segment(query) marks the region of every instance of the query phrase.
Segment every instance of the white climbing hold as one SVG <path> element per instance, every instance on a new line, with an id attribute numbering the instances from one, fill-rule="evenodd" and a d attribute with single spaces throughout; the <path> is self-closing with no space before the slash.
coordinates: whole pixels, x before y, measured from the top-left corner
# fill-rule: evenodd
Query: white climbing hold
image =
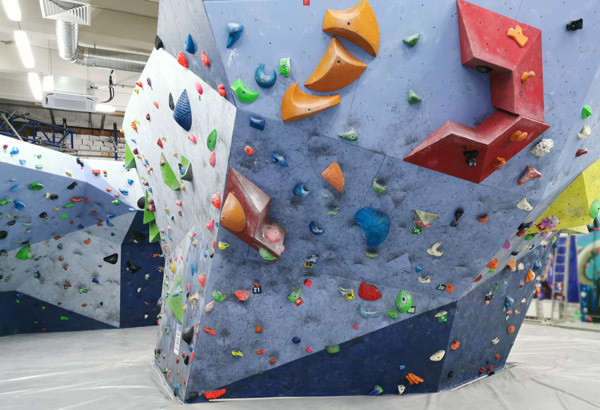
<path id="1" fill-rule="evenodd" d="M 525 197 L 517 204 L 517 208 L 527 211 L 529 211 L 533 210 L 533 208 L 529 203 Z"/>
<path id="2" fill-rule="evenodd" d="M 495 345 L 499 343 L 499 338 L 497 337 L 495 338 L 491 341 L 492 345 Z"/>
<path id="3" fill-rule="evenodd" d="M 205 306 L 205 311 L 207 314 L 211 313 L 214 308 L 215 304 L 215 302 L 214 300 L 210 302 Z"/>
<path id="4" fill-rule="evenodd" d="M 406 388 L 404 385 L 397 385 L 398 389 L 399 395 L 402 395 L 404 392 Z"/>
<path id="5" fill-rule="evenodd" d="M 419 276 L 418 279 L 419 282 L 425 284 L 427 284 L 431 282 L 430 277 L 428 276 L 423 277 Z"/>
<path id="6" fill-rule="evenodd" d="M 518 268 L 519 272 L 520 271 L 525 269 L 525 265 L 523 263 L 519 263 Z"/>
<path id="7" fill-rule="evenodd" d="M 445 351 L 443 350 L 438 350 L 438 351 L 431 355 L 430 358 L 431 361 L 437 362 L 442 360 L 445 354 Z"/>
<path id="8" fill-rule="evenodd" d="M 584 126 L 578 134 L 578 138 L 580 139 L 584 139 L 591 135 L 591 129 L 588 125 Z"/>
<path id="9" fill-rule="evenodd" d="M 445 252 L 437 249 L 442 245 L 442 242 L 437 242 L 433 245 L 428 249 L 427 248 L 427 253 L 431 255 L 437 257 L 441 257 L 443 254 Z"/>
<path id="10" fill-rule="evenodd" d="M 552 139 L 544 138 L 531 148 L 530 151 L 532 154 L 538 157 L 542 157 L 548 154 L 553 147 L 554 143 Z"/>
<path id="11" fill-rule="evenodd" d="M 436 312 L 435 318 L 439 318 L 442 317 L 447 316 L 448 312 L 444 310 L 442 310 L 437 313 Z"/>

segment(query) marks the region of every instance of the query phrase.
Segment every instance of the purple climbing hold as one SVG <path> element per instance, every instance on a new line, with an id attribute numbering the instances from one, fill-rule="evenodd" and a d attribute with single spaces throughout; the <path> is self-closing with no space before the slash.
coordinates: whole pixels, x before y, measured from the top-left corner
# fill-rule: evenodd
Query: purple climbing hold
<path id="1" fill-rule="evenodd" d="M 175 120 L 181 127 L 187 131 L 190 131 L 192 123 L 192 119 L 191 108 L 186 89 L 184 90 L 180 96 L 175 106 L 173 115 Z"/>

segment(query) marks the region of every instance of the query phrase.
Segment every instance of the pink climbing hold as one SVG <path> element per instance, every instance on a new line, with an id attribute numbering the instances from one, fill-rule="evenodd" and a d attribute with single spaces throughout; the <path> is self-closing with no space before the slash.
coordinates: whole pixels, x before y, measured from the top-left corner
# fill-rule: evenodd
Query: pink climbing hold
<path id="1" fill-rule="evenodd" d="M 159 106 L 158 102 L 155 101 L 153 104 L 157 110 L 159 107 Z"/>
<path id="2" fill-rule="evenodd" d="M 203 89 L 202 85 L 198 82 L 196 82 L 195 85 L 195 87 L 199 94 L 202 95 L 203 93 Z"/>
<path id="3" fill-rule="evenodd" d="M 359 325 L 358 324 L 354 324 L 353 327 L 353 329 L 358 329 L 359 327 Z"/>
<path id="4" fill-rule="evenodd" d="M 511 245 L 509 241 L 508 240 L 504 243 L 503 248 L 504 249 L 509 250 L 511 249 Z"/>
<path id="5" fill-rule="evenodd" d="M 306 348 L 306 351 L 309 353 L 313 352 L 312 351 L 312 349 L 313 348 L 310 347 Z"/>
<path id="6" fill-rule="evenodd" d="M 279 230 L 269 226 L 269 227 L 266 228 L 264 232 L 265 236 L 269 241 L 273 243 L 277 243 L 281 239 L 281 235 Z"/>
<path id="7" fill-rule="evenodd" d="M 212 220 L 206 224 L 206 228 L 210 231 L 213 231 L 215 224 L 215 223 L 214 219 L 210 219 Z"/>
<path id="8" fill-rule="evenodd" d="M 211 198 L 211 203 L 216 209 L 220 209 L 221 207 L 221 194 L 219 193 L 215 193 Z"/>
<path id="9" fill-rule="evenodd" d="M 216 163 L 216 155 L 215 151 L 212 151 L 209 158 L 209 162 L 212 167 L 214 167 Z"/>
<path id="10" fill-rule="evenodd" d="M 201 57 L 202 63 L 203 61 L 204 66 L 208 66 L 210 65 L 210 61 L 208 57 L 205 52 L 206 51 L 202 51 Z"/>
<path id="11" fill-rule="evenodd" d="M 177 200 L 176 203 L 177 206 L 182 206 L 182 200 Z"/>
<path id="12" fill-rule="evenodd" d="M 517 181 L 518 185 L 522 185 L 530 180 L 540 178 L 542 177 L 542 174 L 534 168 L 530 166 L 527 166 L 523 176 Z"/>
<path id="13" fill-rule="evenodd" d="M 197 139 L 196 138 L 193 134 L 189 133 L 187 136 L 189 140 L 195 144 L 197 143 Z"/>

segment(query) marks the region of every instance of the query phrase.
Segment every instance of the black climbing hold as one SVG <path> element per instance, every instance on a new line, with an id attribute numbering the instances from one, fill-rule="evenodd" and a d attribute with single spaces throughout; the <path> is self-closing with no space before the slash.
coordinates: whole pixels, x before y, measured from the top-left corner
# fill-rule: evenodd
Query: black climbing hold
<path id="1" fill-rule="evenodd" d="M 517 256 L 519 253 L 519 251 L 512 251 L 511 254 L 513 256 Z"/>
<path id="2" fill-rule="evenodd" d="M 28 241 L 25 241 L 21 242 L 21 245 L 24 246 L 28 245 L 30 243 L 29 239 Z"/>
<path id="3" fill-rule="evenodd" d="M 52 194 L 50 197 L 51 200 L 56 200 L 60 197 L 56 194 Z"/>
<path id="4" fill-rule="evenodd" d="M 447 374 L 447 378 L 452 378 L 454 374 L 454 373 L 453 371 L 449 371 L 448 376 Z"/>
<path id="5" fill-rule="evenodd" d="M 104 257 L 103 260 L 108 263 L 112 264 L 116 264 L 118 260 L 118 253 L 114 253 L 114 254 Z"/>
<path id="6" fill-rule="evenodd" d="M 126 261 L 126 264 L 127 268 L 132 272 L 130 273 L 134 273 L 140 270 L 141 268 L 141 267 L 134 264 L 130 261 Z"/>
<path id="7" fill-rule="evenodd" d="M 60 243 L 57 245 L 57 249 L 61 250 L 63 249 L 63 245 L 64 244 Z"/>
<path id="8" fill-rule="evenodd" d="M 6 224 L 9 226 L 12 226 L 16 224 L 16 220 L 14 219 L 10 221 Z"/>
<path id="9" fill-rule="evenodd" d="M 146 239 L 146 235 L 138 231 L 130 231 L 129 234 L 135 242 L 140 242 Z"/>
<path id="10" fill-rule="evenodd" d="M 301 342 L 301 339 L 298 337 L 296 336 L 292 338 L 292 342 L 295 344 L 297 344 Z"/>
<path id="11" fill-rule="evenodd" d="M 161 353 L 161 349 L 159 348 L 155 348 L 154 353 L 155 355 L 159 355 Z"/>
<path id="12" fill-rule="evenodd" d="M 164 45 L 160 37 L 157 35 L 155 38 L 155 40 L 154 45 L 157 50 L 164 47 Z"/>
<path id="13" fill-rule="evenodd" d="M 75 188 L 78 184 L 77 182 L 74 182 L 68 186 L 67 189 L 71 190 Z"/>
<path id="14" fill-rule="evenodd" d="M 194 391 L 190 392 L 187 400 L 190 401 L 196 400 L 198 397 L 198 393 L 197 391 Z"/>
<path id="15" fill-rule="evenodd" d="M 464 151 L 463 153 L 466 158 L 466 163 L 468 167 L 472 168 L 476 166 L 476 159 L 480 151 L 474 150 L 470 151 Z"/>
<path id="16" fill-rule="evenodd" d="M 137 200 L 137 204 L 138 208 L 143 209 L 144 209 L 145 205 L 145 197 L 143 196 Z"/>
<path id="17" fill-rule="evenodd" d="M 490 371 L 488 374 L 488 376 L 491 376 L 495 374 L 495 372 L 494 371 Z"/>
<path id="18" fill-rule="evenodd" d="M 455 212 L 455 218 L 453 222 L 451 224 L 452 227 L 457 227 L 462 216 L 463 216 L 464 212 L 464 210 L 459 208 Z"/>
<path id="19" fill-rule="evenodd" d="M 488 73 L 492 71 L 493 71 L 493 69 L 487 66 L 483 65 L 477 65 L 476 67 L 476 71 L 478 71 L 480 73 Z"/>
<path id="20" fill-rule="evenodd" d="M 174 110 L 175 106 L 173 98 L 171 93 L 169 93 L 169 106 L 172 111 Z"/>
<path id="21" fill-rule="evenodd" d="M 81 166 L 79 167 L 82 167 L 83 169 L 84 165 L 82 161 L 78 156 L 76 159 L 77 164 Z"/>
<path id="22" fill-rule="evenodd" d="M 0 257 L 7 256 L 8 256 L 8 252 L 6 250 L 2 249 L 1 251 L 0 249 Z"/>
<path id="23" fill-rule="evenodd" d="M 566 25 L 566 30 L 569 31 L 574 31 L 578 30 L 583 29 L 583 18 L 581 18 L 577 20 L 573 20 Z"/>
<path id="24" fill-rule="evenodd" d="M 3 230 L 4 231 L 0 231 L 0 240 L 2 240 L 6 238 L 8 234 L 8 232 Z"/>
<path id="25" fill-rule="evenodd" d="M 39 217 L 43 219 L 47 217 L 47 213 L 45 212 L 43 212 L 39 214 Z"/>
<path id="26" fill-rule="evenodd" d="M 188 345 L 191 344 L 193 338 L 194 332 L 194 326 L 187 326 L 183 331 L 181 336 L 182 340 L 186 342 Z"/>
<path id="27" fill-rule="evenodd" d="M 531 226 L 534 223 L 532 222 L 528 222 L 526 223 L 521 223 L 518 228 L 519 232 L 520 231 L 528 230 Z"/>
<path id="28" fill-rule="evenodd" d="M 189 364 L 189 356 L 186 356 L 184 360 L 184 364 L 187 365 Z"/>

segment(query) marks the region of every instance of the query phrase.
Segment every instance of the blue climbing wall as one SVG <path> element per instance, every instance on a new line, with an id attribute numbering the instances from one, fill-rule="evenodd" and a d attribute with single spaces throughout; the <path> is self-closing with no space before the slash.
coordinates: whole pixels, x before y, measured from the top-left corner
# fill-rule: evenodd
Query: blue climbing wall
<path id="1" fill-rule="evenodd" d="M 435 391 L 460 385 L 503 367 L 531 297 L 534 283 L 525 279 L 539 272 L 557 234 L 517 235 L 520 224 L 535 221 L 569 184 L 600 156 L 600 145 L 594 143 L 599 125 L 598 114 L 584 120 L 580 112 L 585 104 L 600 111 L 600 23 L 590 18 L 599 7 L 591 2 L 566 1 L 550 6 L 543 0 L 497 2 L 478 0 L 473 3 L 542 30 L 546 122 L 551 128 L 542 135 L 555 141 L 551 152 L 543 157 L 533 156 L 528 146 L 479 185 L 406 162 L 402 159 L 448 119 L 474 128 L 493 112 L 488 75 L 461 66 L 457 8 L 455 0 L 419 3 L 370 1 L 379 24 L 380 48 L 376 58 L 342 38 L 345 47 L 368 66 L 359 79 L 339 92 L 341 104 L 301 121 L 282 123 L 279 110 L 284 92 L 295 82 L 302 83 L 310 76 L 332 39 L 321 30 L 326 9 L 340 10 L 355 6 L 356 0 L 335 0 L 304 5 L 302 1 L 206 1 L 161 0 L 158 29 L 165 50 L 155 50 L 140 80 L 161 85 L 133 94 L 125 119 L 126 138 L 137 150 L 137 170 L 149 184 L 166 258 L 160 327 L 155 360 L 177 397 L 194 402 L 220 388 L 225 397 L 300 395 L 369 394 L 377 383 L 385 393 Z M 271 198 L 269 217 L 285 230 L 285 250 L 274 264 L 220 225 L 208 194 L 226 194 L 222 166 L 225 156 L 228 163 Z M 169 92 L 176 101 L 184 88 L 191 97 L 192 132 L 203 146 L 212 127 L 218 129 L 217 168 L 205 167 L 209 152 L 200 150 L 176 122 L 167 104 Z M 368 247 L 353 215 L 366 206 L 388 214 L 392 223 L 386 241 L 375 250 Z M 161 152 L 174 165 L 181 154 L 193 151 L 194 183 L 181 182 L 186 190 L 166 186 L 160 176 Z M 273 88 L 263 89 L 253 80 L 259 63 L 271 71 L 283 57 L 291 57 L 290 79 L 279 74 Z M 320 175 L 333 162 L 340 164 L 346 184 L 340 193 Z M 440 215 L 423 233 L 413 235 L 414 209 Z M 240 102 L 230 87 L 238 79 L 260 95 L 253 103 Z M 414 310 L 398 314 L 394 303 L 401 289 L 413 295 Z M 358 296 L 362 281 L 377 285 L 382 297 L 374 302 Z M 227 23 L 244 24 L 241 38 L 227 49 Z M 516 184 L 528 164 L 541 172 L 542 177 L 520 185 Z M 584 16 L 584 30 L 565 31 L 566 23 Z M 250 114 L 266 119 L 264 131 L 249 126 Z M 417 33 L 422 37 L 413 49 L 404 44 L 401 38 Z M 189 33 L 199 49 L 194 55 L 184 50 Z M 423 97 L 418 105 L 406 102 L 409 88 Z M 337 134 L 355 128 L 359 140 L 347 141 Z M 578 139 L 577 134 L 584 124 L 593 129 L 589 139 Z M 292 190 L 301 182 L 312 193 L 297 197 Z M 184 213 L 163 212 L 162 208 L 175 208 L 175 201 L 182 200 Z M 289 302 L 287 294 L 301 288 L 300 303 Z M 515 207 L 524 196 L 534 208 L 528 211 Z M 465 211 L 457 226 L 451 226 L 457 208 Z M 175 62 L 180 52 L 187 59 L 188 70 Z M 441 362 L 429 359 L 439 350 L 446 352 Z M 250 291 L 249 299 L 235 297 L 235 291 Z M 193 86 L 200 81 L 206 93 L 199 96 Z M 221 83 L 227 94 L 224 100 L 215 93 Z M 326 346 L 339 346 L 339 353 L 327 353 Z M 201 51 L 210 58 L 210 66 L 202 64 Z M 579 148 L 588 148 L 588 155 L 574 156 Z M 374 181 L 388 189 L 376 193 Z M 354 298 L 345 298 L 347 290 L 354 290 Z M 165 135 L 164 148 L 155 141 Z M 514 261 L 514 272 L 504 267 Z M 311 221 L 324 232 L 310 228 Z M 411 374 L 424 380 L 416 384 Z M 153 120 L 143 122 L 150 111 Z M 257 282 L 262 292 L 253 293 Z M 487 214 L 487 223 L 477 220 Z"/>

